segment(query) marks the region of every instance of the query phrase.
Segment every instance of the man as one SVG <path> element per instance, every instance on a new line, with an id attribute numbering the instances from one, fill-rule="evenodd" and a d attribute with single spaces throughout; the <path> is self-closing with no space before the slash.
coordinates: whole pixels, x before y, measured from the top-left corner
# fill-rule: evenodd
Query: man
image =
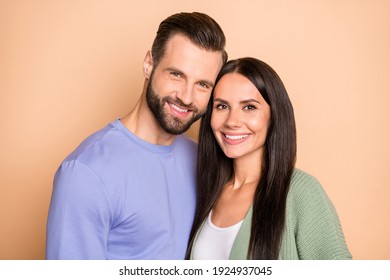
<path id="1" fill-rule="evenodd" d="M 201 13 L 179 13 L 169 17 L 161 23 L 151 49 L 147 53 L 143 63 L 144 87 L 141 97 L 131 112 L 123 118 L 115 121 L 89 137 L 63 161 L 55 176 L 47 227 L 47 243 L 46 258 L 51 259 L 184 259 L 188 238 L 192 224 L 195 207 L 195 182 L 196 144 L 182 133 L 204 114 L 217 74 L 228 58 L 224 49 L 225 37 L 219 25 L 210 17 Z"/>

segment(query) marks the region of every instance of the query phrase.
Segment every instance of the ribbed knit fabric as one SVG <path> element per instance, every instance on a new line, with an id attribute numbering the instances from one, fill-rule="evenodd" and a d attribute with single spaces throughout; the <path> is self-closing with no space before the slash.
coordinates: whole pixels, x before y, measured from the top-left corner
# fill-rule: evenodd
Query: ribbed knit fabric
<path id="1" fill-rule="evenodd" d="M 293 174 L 287 199 L 285 228 L 279 255 L 279 259 L 290 260 L 297 260 L 301 259 L 314 260 L 351 259 L 352 257 L 347 247 L 336 210 L 318 181 L 312 176 L 300 170 L 296 169 Z M 243 222 L 232 248 L 230 259 L 246 259 L 249 244 L 252 214 L 252 206 Z"/>

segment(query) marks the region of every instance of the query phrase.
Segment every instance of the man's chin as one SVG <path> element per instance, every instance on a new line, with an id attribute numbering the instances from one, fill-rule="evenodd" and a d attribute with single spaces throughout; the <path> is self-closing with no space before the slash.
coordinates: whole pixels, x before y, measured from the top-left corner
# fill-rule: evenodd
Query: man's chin
<path id="1" fill-rule="evenodd" d="M 179 123 L 181 124 L 175 123 L 177 124 L 171 124 L 173 123 L 167 124 L 168 123 L 161 124 L 161 127 L 168 133 L 175 135 L 179 135 L 185 133 L 191 126 L 193 122 L 191 121 L 190 121 L 186 123 Z"/>

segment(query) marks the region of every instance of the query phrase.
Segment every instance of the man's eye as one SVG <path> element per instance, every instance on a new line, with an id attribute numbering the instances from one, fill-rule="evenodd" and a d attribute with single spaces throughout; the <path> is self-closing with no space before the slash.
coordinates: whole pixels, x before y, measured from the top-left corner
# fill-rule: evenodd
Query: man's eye
<path id="1" fill-rule="evenodd" d="M 209 87 L 209 85 L 207 83 L 201 82 L 198 84 L 203 88 L 208 89 Z"/>
<path id="2" fill-rule="evenodd" d="M 175 77 L 181 78 L 179 77 L 181 77 L 181 73 L 177 72 L 171 72 L 170 74 Z"/>

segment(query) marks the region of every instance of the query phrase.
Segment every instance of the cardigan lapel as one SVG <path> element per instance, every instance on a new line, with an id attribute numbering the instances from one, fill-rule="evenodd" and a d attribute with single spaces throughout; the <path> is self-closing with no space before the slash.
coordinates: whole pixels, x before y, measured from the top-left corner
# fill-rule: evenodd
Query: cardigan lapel
<path id="1" fill-rule="evenodd" d="M 251 225 L 253 209 L 253 204 L 252 204 L 248 211 L 233 244 L 229 259 L 234 260 L 246 260 L 247 258 L 249 246 L 250 237 L 251 229 Z"/>

